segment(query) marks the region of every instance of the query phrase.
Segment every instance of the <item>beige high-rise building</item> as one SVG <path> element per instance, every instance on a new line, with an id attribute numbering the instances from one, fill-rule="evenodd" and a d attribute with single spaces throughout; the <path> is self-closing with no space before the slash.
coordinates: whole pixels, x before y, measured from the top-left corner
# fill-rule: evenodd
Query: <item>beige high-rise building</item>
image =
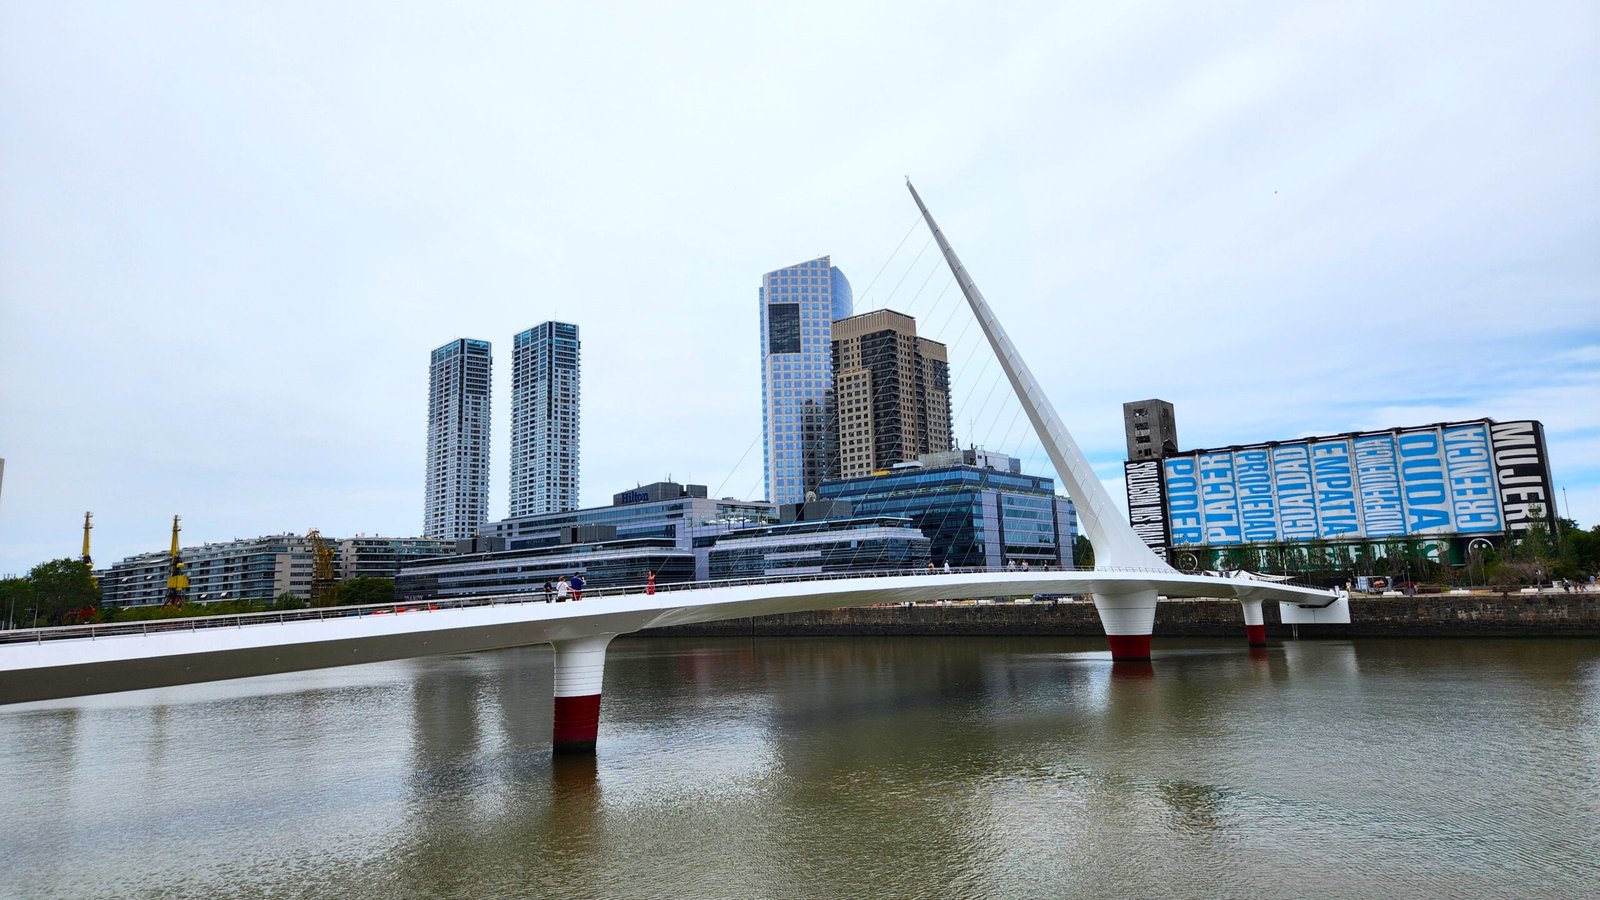
<path id="1" fill-rule="evenodd" d="M 848 478 L 890 468 L 897 463 L 914 461 L 922 454 L 950 450 L 954 443 L 951 422 L 947 348 L 941 343 L 917 336 L 915 318 L 892 310 L 878 310 L 832 322 L 832 355 L 834 376 L 833 429 L 836 441 L 835 477 Z"/>

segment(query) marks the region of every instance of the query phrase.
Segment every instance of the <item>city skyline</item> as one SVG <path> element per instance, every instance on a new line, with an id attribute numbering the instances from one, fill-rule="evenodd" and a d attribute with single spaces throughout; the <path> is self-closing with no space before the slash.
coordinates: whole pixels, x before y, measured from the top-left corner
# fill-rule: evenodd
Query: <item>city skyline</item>
<path id="1" fill-rule="evenodd" d="M 961 18 L 913 8 L 854 11 L 849 29 L 753 9 L 739 32 L 790 36 L 779 48 L 743 40 L 712 12 L 640 11 L 638 35 L 526 51 L 528 35 L 607 32 L 595 10 L 500 10 L 491 18 L 386 16 L 384 41 L 369 41 L 370 16 L 333 9 L 313 29 L 289 9 L 251 16 L 108 7 L 91 17 L 16 3 L 0 12 L 0 106 L 14 126 L 0 156 L 0 457 L 7 459 L 0 513 L 0 574 L 77 553 L 83 510 L 94 510 L 97 560 L 161 548 L 174 512 L 197 542 L 317 527 L 329 533 L 410 533 L 416 523 L 422 354 L 452 334 L 509 336 L 528 326 L 531 295 L 549 316 L 584 323 L 584 507 L 627 485 L 672 477 L 749 499 L 764 494 L 753 281 L 759 273 L 825 253 L 852 278 L 861 309 L 902 307 L 949 349 L 956 435 L 1029 460 L 1029 436 L 974 415 L 996 375 L 916 234 L 900 177 L 912 174 L 1113 496 L 1122 496 L 1122 402 L 1160 396 L 1183 408 L 1185 448 L 1487 417 L 1543 421 L 1561 512 L 1590 525 L 1600 519 L 1600 215 L 1600 118 L 1588 6 L 1553 2 L 1525 11 L 1478 5 L 1444 24 L 1429 10 L 1353 4 L 1334 9 L 1023 6 Z M 508 484 L 508 458 L 491 459 L 491 484 Z M 499 379 L 491 404 L 509 410 L 509 379 Z M 535 90 L 581 72 L 571 91 Z"/>

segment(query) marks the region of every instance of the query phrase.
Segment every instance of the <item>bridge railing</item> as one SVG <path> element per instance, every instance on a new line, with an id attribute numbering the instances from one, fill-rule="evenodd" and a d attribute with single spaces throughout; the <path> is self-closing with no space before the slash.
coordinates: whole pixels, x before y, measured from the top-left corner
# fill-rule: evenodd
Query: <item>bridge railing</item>
<path id="1" fill-rule="evenodd" d="M 397 601 L 388 603 L 229 614 L 24 629 L 0 630 L 0 644 L 31 643 L 70 639 L 84 639 L 230 628 L 376 615 L 392 615 L 486 606 L 548 602 L 557 596 L 540 590 L 490 593 L 430 600 Z M 949 569 L 898 568 L 662 583 L 653 586 L 655 596 L 702 589 L 804 582 L 809 583 L 856 579 L 967 574 L 1032 575 L 1038 573 L 1063 572 L 1147 574 L 1169 576 L 1179 573 L 1171 568 L 1030 566 L 1026 568 L 974 567 L 953 567 Z M 604 597 L 632 596 L 655 603 L 645 584 L 587 588 L 582 592 L 584 601 Z"/>

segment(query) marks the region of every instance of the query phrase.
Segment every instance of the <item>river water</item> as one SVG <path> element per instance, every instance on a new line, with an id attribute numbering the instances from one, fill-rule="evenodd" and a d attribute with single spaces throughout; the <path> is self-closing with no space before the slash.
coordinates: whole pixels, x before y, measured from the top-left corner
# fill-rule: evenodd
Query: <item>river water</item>
<path id="1" fill-rule="evenodd" d="M 547 647 L 446 657 L 0 708 L 0 897 L 709 897 L 1567 897 L 1600 895 L 1600 640 L 1297 641 L 1251 654 L 1238 642 L 1158 640 L 1153 666 L 1113 669 L 1099 640 L 1026 638 L 620 639 L 610 648 L 598 755 L 576 760 L 550 756 L 551 657 Z"/>

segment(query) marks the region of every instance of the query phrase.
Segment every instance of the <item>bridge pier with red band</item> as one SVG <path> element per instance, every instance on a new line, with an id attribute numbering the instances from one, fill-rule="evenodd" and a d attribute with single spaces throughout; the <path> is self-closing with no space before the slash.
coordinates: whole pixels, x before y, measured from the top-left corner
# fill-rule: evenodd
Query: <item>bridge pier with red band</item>
<path id="1" fill-rule="evenodd" d="M 597 742 L 601 694 L 567 697 L 554 697 L 552 747 L 555 753 L 593 753 Z"/>
<path id="2" fill-rule="evenodd" d="M 1094 593 L 1093 598 L 1108 640 L 1113 662 L 1136 661 L 1148 661 L 1151 655 L 1151 643 L 1157 598 L 1156 590 L 1146 589 L 1113 594 Z"/>
<path id="3" fill-rule="evenodd" d="M 605 653 L 613 633 L 553 642 L 555 654 L 552 748 L 555 753 L 570 754 L 594 754 L 597 743 Z"/>
<path id="4" fill-rule="evenodd" d="M 1262 602 L 1258 600 L 1242 600 L 1242 607 L 1246 633 L 1249 646 L 1256 647 L 1266 646 L 1267 642 Z"/>
<path id="5" fill-rule="evenodd" d="M 1111 652 L 1113 661 L 1149 661 L 1151 654 L 1151 635 L 1112 635 L 1108 634 L 1107 637 Z"/>

